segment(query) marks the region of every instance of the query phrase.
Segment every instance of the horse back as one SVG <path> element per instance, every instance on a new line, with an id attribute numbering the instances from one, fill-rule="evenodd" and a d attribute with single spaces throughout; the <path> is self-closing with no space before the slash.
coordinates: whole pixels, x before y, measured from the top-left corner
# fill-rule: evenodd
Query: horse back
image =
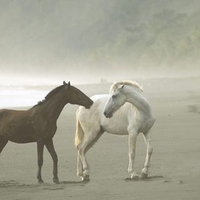
<path id="1" fill-rule="evenodd" d="M 1 120 L 14 116 L 18 116 L 22 115 L 27 111 L 19 110 L 13 110 L 5 109 L 1 109 L 0 112 L 0 123 L 1 121 Z"/>
<path id="2" fill-rule="evenodd" d="M 4 121 L 8 118 L 13 111 L 11 110 L 5 109 L 1 109 L 0 112 L 0 127 Z"/>
<path id="3" fill-rule="evenodd" d="M 20 116 L 24 116 L 25 111 L 15 110 L 5 109 L 1 109 L 0 112 L 0 134 L 1 136 L 1 132 L 5 126 L 10 122 L 8 121 L 15 121 L 21 118 Z"/>

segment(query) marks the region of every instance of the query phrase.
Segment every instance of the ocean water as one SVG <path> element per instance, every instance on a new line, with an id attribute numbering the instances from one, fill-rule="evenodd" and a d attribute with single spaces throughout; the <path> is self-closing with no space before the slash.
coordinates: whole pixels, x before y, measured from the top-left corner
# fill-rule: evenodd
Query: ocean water
<path id="1" fill-rule="evenodd" d="M 4 76 L 0 74 L 0 109 L 4 108 L 31 107 L 38 103 L 40 101 L 42 101 L 49 92 L 56 87 L 57 87 L 62 84 L 64 79 L 67 83 L 70 79 L 53 78 L 44 78 L 37 77 L 39 78 L 27 76 Z M 75 79 L 71 79 L 71 84 L 76 86 L 77 84 L 79 85 L 92 83 L 90 79 L 84 82 L 78 81 Z M 101 82 L 105 82 L 102 79 Z"/>
<path id="2" fill-rule="evenodd" d="M 21 107 L 29 107 L 33 106 L 39 102 L 39 101 L 43 100 L 48 93 L 57 86 L 60 85 L 53 82 L 52 83 L 46 82 L 32 81 L 24 79 L 18 79 L 10 81 L 9 79 L 2 79 L 1 77 L 0 82 L 0 109 L 5 108 L 9 108 L 16 107 L 14 108 Z"/>
<path id="3" fill-rule="evenodd" d="M 0 91 L 0 108 L 20 107 L 27 107 L 32 106 L 38 103 L 38 101 L 39 101 L 43 100 L 46 95 L 49 92 L 45 90 L 30 89 L 24 88 L 15 88 L 9 89 L 5 88 L 1 88 Z"/>

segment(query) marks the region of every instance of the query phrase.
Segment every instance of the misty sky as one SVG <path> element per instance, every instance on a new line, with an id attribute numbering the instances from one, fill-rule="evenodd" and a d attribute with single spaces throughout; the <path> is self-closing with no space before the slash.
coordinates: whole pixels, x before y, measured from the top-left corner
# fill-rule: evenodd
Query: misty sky
<path id="1" fill-rule="evenodd" d="M 187 75 L 187 70 L 198 71 L 200 50 L 200 4 L 198 0 L 171 0 L 167 1 L 163 0 L 114 0 L 110 1 L 104 0 L 13 0 L 0 0 L 0 64 L 1 76 L 6 75 L 18 77 L 25 75 L 26 78 L 33 77 L 44 78 L 44 76 L 71 79 L 77 79 L 82 78 L 84 81 L 105 79 L 109 77 L 108 74 L 113 74 L 114 77 L 126 76 L 133 79 L 136 74 L 141 76 L 145 73 L 154 76 L 156 71 L 162 74 L 177 72 L 183 72 Z"/>

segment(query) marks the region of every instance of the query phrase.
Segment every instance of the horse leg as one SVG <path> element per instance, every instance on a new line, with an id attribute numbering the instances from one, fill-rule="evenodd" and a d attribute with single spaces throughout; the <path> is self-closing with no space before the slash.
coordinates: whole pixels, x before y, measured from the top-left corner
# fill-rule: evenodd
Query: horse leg
<path id="1" fill-rule="evenodd" d="M 43 163 L 43 157 L 44 143 L 40 141 L 41 142 L 37 142 L 37 146 L 38 160 L 38 169 L 37 178 L 39 183 L 43 183 L 42 177 L 41 174 L 41 170 Z"/>
<path id="2" fill-rule="evenodd" d="M 129 145 L 129 157 L 128 172 L 129 173 L 131 174 L 131 178 L 139 177 L 138 176 L 138 175 L 134 170 L 134 161 L 135 157 L 136 143 L 137 138 L 138 134 L 137 132 L 132 130 L 133 131 L 129 131 L 129 135 L 128 139 Z"/>
<path id="3" fill-rule="evenodd" d="M 150 141 L 150 133 L 149 131 L 145 134 L 143 134 L 145 143 L 146 143 L 147 147 L 146 157 L 144 165 L 144 168 L 142 170 L 142 177 L 144 178 L 148 177 L 148 170 L 150 166 L 150 161 L 153 151 L 153 149 L 150 143 L 151 139 Z"/>
<path id="4" fill-rule="evenodd" d="M 0 136 L 0 153 L 1 153 L 3 149 L 6 145 L 8 142 L 8 140 L 3 137 Z"/>
<path id="5" fill-rule="evenodd" d="M 102 131 L 97 131 L 99 132 L 93 132 L 87 135 L 85 135 L 85 137 L 81 144 L 78 146 L 79 156 L 81 157 L 77 159 L 80 159 L 82 163 L 82 167 L 83 171 L 82 181 L 89 181 L 89 166 L 85 155 L 87 152 L 100 137 L 103 133 Z M 81 168 L 81 163 L 78 167 L 80 166 Z"/>
<path id="6" fill-rule="evenodd" d="M 78 150 L 77 161 L 77 176 L 78 176 L 82 177 L 83 175 L 83 168 L 82 161 L 81 161 L 79 152 Z"/>
<path id="7" fill-rule="evenodd" d="M 50 140 L 47 140 L 49 141 L 45 143 L 45 145 L 51 156 L 53 161 L 53 176 L 54 174 L 53 181 L 55 183 L 59 183 L 58 175 L 58 171 L 57 167 L 58 159 L 54 146 L 53 141 L 51 138 Z"/>
<path id="8" fill-rule="evenodd" d="M 85 155 L 87 151 L 86 150 L 86 149 L 90 142 L 92 142 L 92 140 L 87 138 L 82 141 L 82 142 L 78 147 L 78 167 L 77 165 L 79 172 L 78 172 L 80 176 L 82 173 L 81 179 L 82 177 L 82 181 L 89 181 L 89 166 Z"/>

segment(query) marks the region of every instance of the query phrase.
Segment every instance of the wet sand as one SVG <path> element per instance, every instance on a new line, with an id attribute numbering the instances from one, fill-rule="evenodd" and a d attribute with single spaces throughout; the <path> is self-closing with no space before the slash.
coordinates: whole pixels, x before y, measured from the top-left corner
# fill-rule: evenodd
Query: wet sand
<path id="1" fill-rule="evenodd" d="M 52 161 L 47 151 L 44 151 L 44 164 L 42 170 L 44 184 L 38 184 L 36 179 L 37 167 L 36 143 L 19 145 L 9 142 L 3 151 L 0 157 L 0 199 L 5 200 L 35 200 L 46 199 L 51 200 L 60 199 L 90 200 L 99 199 L 119 200 L 132 199 L 167 200 L 171 199 L 176 200 L 200 200 L 200 161 L 199 157 L 200 149 L 200 78 L 178 79 L 135 79 L 143 86 L 146 96 L 150 101 L 157 119 L 152 131 L 152 143 L 154 150 L 151 162 L 150 174 L 148 179 L 129 180 L 127 171 L 128 157 L 128 148 L 127 137 L 123 136 L 115 136 L 105 133 L 88 153 L 87 156 L 91 171 L 91 180 L 87 183 L 82 183 L 76 175 L 76 150 L 74 146 L 75 120 L 75 113 L 78 106 L 71 105 L 67 104 L 62 112 L 58 121 L 58 129 L 54 139 L 55 146 L 59 160 L 59 174 L 60 184 L 54 184 L 52 181 Z M 145 157 L 146 148 L 141 135 L 138 136 L 137 144 L 135 166 L 137 172 L 141 171 Z M 89 96 L 94 94 L 107 93 L 110 86 L 108 82 L 103 84 L 77 86 Z"/>

